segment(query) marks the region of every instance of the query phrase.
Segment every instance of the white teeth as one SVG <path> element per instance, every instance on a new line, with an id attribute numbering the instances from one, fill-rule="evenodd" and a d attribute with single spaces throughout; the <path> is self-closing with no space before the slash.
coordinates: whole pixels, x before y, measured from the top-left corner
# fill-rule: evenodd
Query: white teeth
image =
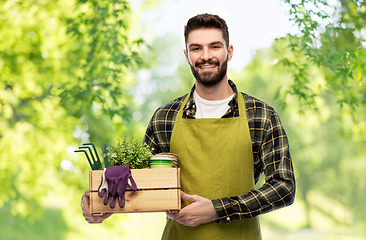
<path id="1" fill-rule="evenodd" d="M 207 66 L 199 66 L 203 69 L 213 68 L 217 65 L 209 65 Z"/>

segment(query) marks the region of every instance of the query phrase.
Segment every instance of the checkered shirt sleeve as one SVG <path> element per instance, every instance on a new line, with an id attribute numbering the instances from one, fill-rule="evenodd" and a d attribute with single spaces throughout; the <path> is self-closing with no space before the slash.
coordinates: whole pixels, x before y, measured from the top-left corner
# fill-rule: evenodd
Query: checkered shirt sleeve
<path id="1" fill-rule="evenodd" d="M 225 223 L 246 218 L 250 218 L 293 204 L 295 193 L 295 181 L 293 167 L 289 149 L 288 139 L 279 117 L 273 108 L 260 101 L 245 94 L 243 94 L 245 102 L 248 121 L 252 142 L 254 161 L 254 168 L 255 182 L 257 182 L 261 173 L 264 172 L 265 176 L 265 184 L 258 189 L 253 189 L 249 192 L 239 196 L 233 196 L 220 199 L 212 200 L 216 211 L 219 217 L 217 223 Z"/>
<path id="2" fill-rule="evenodd" d="M 154 154 L 164 152 L 170 152 L 170 141 L 174 125 L 175 120 L 183 100 L 186 95 L 182 96 L 182 97 L 178 98 L 166 105 L 156 110 L 151 119 L 148 126 L 145 134 L 144 141 L 149 147 L 154 149 L 153 152 Z"/>

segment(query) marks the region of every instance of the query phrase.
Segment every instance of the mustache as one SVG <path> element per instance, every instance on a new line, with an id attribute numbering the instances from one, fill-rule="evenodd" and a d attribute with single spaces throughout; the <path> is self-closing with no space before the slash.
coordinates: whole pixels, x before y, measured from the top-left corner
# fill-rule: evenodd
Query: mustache
<path id="1" fill-rule="evenodd" d="M 220 62 L 219 61 L 214 59 L 211 59 L 207 61 L 205 60 L 199 60 L 195 63 L 195 67 L 198 67 L 200 65 L 207 64 L 212 65 L 216 65 L 220 66 Z"/>

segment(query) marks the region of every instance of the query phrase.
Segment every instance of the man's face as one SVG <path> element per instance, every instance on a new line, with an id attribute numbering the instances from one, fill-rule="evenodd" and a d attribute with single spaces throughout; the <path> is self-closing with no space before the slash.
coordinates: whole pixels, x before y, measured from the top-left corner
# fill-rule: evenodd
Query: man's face
<path id="1" fill-rule="evenodd" d="M 187 45 L 184 51 L 187 60 L 190 65 L 192 72 L 198 83 L 207 86 L 211 86 L 228 77 L 226 76 L 227 70 L 227 62 L 231 60 L 233 51 L 233 47 L 231 45 L 227 47 L 224 39 L 221 30 L 217 29 L 197 29 L 188 34 Z"/>

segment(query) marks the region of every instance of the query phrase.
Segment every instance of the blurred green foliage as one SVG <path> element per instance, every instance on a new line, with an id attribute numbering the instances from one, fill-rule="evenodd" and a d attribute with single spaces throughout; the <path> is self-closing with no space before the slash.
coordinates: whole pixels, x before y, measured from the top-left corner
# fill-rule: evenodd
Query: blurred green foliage
<path id="1" fill-rule="evenodd" d="M 303 117 L 299 119 L 288 115 L 292 119 L 288 124 L 294 127 L 289 129 L 290 141 L 295 142 L 292 151 L 295 155 L 298 174 L 298 192 L 305 204 L 307 211 L 307 226 L 313 226 L 311 219 L 311 211 L 315 209 L 333 219 L 337 226 L 354 226 L 361 231 L 366 222 L 363 204 L 365 197 L 366 183 L 366 153 L 364 148 L 366 141 L 366 85 L 366 1 L 348 0 L 333 1 L 311 0 L 303 0 L 299 1 L 285 0 L 292 19 L 299 29 L 299 33 L 276 40 L 272 50 L 273 69 L 278 72 L 290 74 L 281 76 L 280 83 L 274 86 L 277 90 L 275 98 L 279 100 L 281 106 L 287 106 L 287 111 L 292 112 L 298 111 Z M 334 205 L 326 206 L 313 201 L 314 192 L 319 195 L 323 195 L 331 202 L 342 205 L 346 213 L 340 218 Z"/>
<path id="2" fill-rule="evenodd" d="M 278 59 L 292 75 L 291 83 L 285 87 L 279 88 L 278 91 L 279 96 L 284 99 L 289 95 L 296 95 L 302 103 L 315 107 L 314 97 L 321 92 L 331 92 L 335 97 L 338 104 L 342 106 L 347 105 L 352 108 L 365 104 L 366 99 L 365 96 L 366 89 L 365 85 L 366 67 L 366 5 L 365 1 L 357 0 L 341 0 L 335 1 L 313 0 L 284 0 L 285 4 L 288 8 L 290 17 L 299 30 L 298 34 L 287 36 L 288 41 L 288 48 L 291 49 L 291 55 L 284 55 Z M 319 84 L 316 87 L 311 76 L 311 69 L 314 65 L 320 68 L 324 74 L 324 84 Z"/>
<path id="3" fill-rule="evenodd" d="M 26 221 L 19 215 L 13 216 L 9 210 L 12 207 L 8 204 L 4 204 L 6 205 L 0 209 L 0 215 L 3 223 L 7 224 L 0 224 L 0 233 L 1 239 L 24 239 L 26 235 L 28 239 L 33 239 L 46 240 L 50 239 L 59 240 L 64 239 L 68 228 L 66 221 L 62 216 L 62 210 L 54 208 L 52 209 L 47 209 L 42 213 L 40 217 L 36 219 L 30 224 Z M 43 220 L 47 219 L 48 221 Z"/>
<path id="4" fill-rule="evenodd" d="M 110 0 L 89 1 L 81 0 L 72 0 L 56 1 L 52 0 L 18 1 L 0 1 L 0 180 L 2 188 L 0 192 L 0 207 L 9 209 L 8 213 L 29 223 L 45 216 L 43 200 L 56 188 L 53 194 L 63 196 L 65 192 L 71 194 L 71 201 L 80 203 L 80 197 L 88 185 L 87 175 L 89 168 L 84 156 L 80 162 L 73 150 L 81 143 L 91 141 L 100 147 L 106 142 L 114 143 L 117 137 L 128 132 L 127 126 L 131 123 L 132 96 L 126 90 L 134 84 L 133 74 L 136 69 L 146 66 L 142 56 L 148 47 L 141 38 L 136 38 L 130 35 L 132 23 L 139 16 L 132 14 L 128 1 Z M 71 209 L 79 209 L 79 204 L 72 204 Z"/>
<path id="5" fill-rule="evenodd" d="M 79 205 L 81 196 L 88 185 L 89 166 L 83 156 L 72 153 L 82 142 L 90 141 L 101 147 L 106 142 L 114 145 L 118 137 L 130 135 L 141 140 L 147 123 L 156 108 L 188 92 L 195 82 L 182 53 L 182 37 L 170 34 L 156 39 L 148 47 L 133 27 L 138 21 L 138 12 L 131 11 L 131 1 L 103 0 L 75 0 L 53 1 L 49 0 L 15 1 L 0 1 L 0 181 L 2 188 L 0 196 L 1 239 L 23 239 L 25 234 L 31 239 L 81 239 L 123 237 L 129 229 L 126 223 L 126 215 L 115 216 L 101 225 L 89 225 L 83 220 Z M 229 76 L 241 90 L 270 104 L 278 111 L 289 137 L 297 182 L 297 194 L 295 205 L 300 202 L 302 211 L 294 214 L 304 216 L 295 228 L 310 228 L 326 230 L 362 231 L 366 222 L 363 202 L 366 196 L 366 166 L 365 137 L 366 133 L 365 84 L 365 31 L 364 16 L 366 7 L 363 1 L 341 0 L 333 8 L 325 1 L 296 1 L 285 0 L 294 21 L 299 26 L 300 34 L 277 39 L 271 47 L 259 50 L 249 65 L 239 73 L 229 69 Z M 282 223 L 265 216 L 263 222 L 288 231 L 297 217 L 288 215 Z M 150 7 L 158 1 L 144 1 L 145 6 Z M 180 58 L 178 66 L 172 64 L 176 58 Z"/>
<path id="6" fill-rule="evenodd" d="M 287 48 L 288 40 L 286 38 L 276 42 L 269 48 L 258 51 L 249 65 L 242 72 L 231 73 L 231 78 L 237 82 L 238 88 L 266 102 L 275 108 L 279 114 L 289 137 L 291 152 L 295 169 L 297 184 L 297 192 L 296 201 L 304 203 L 304 213 L 305 219 L 301 225 L 307 228 L 318 228 L 314 213 L 318 213 L 333 224 L 334 228 L 348 228 L 363 231 L 363 227 L 366 222 L 365 211 L 362 206 L 365 198 L 366 164 L 366 153 L 364 147 L 366 143 L 366 139 L 363 137 L 366 131 L 366 119 L 364 106 L 360 106 L 355 109 L 345 107 L 341 108 L 332 92 L 318 92 L 314 99 L 317 108 L 315 109 L 304 106 L 302 101 L 295 95 L 287 96 L 286 101 L 277 97 L 276 90 L 280 87 L 285 87 L 293 81 L 292 74 L 286 70 L 286 66 L 281 65 L 277 60 L 281 57 L 292 52 Z M 310 67 L 309 76 L 313 83 L 324 85 L 326 76 L 314 65 Z M 283 108 L 283 100 L 286 104 L 286 108 Z M 324 225 L 319 228 L 324 230 Z"/>

